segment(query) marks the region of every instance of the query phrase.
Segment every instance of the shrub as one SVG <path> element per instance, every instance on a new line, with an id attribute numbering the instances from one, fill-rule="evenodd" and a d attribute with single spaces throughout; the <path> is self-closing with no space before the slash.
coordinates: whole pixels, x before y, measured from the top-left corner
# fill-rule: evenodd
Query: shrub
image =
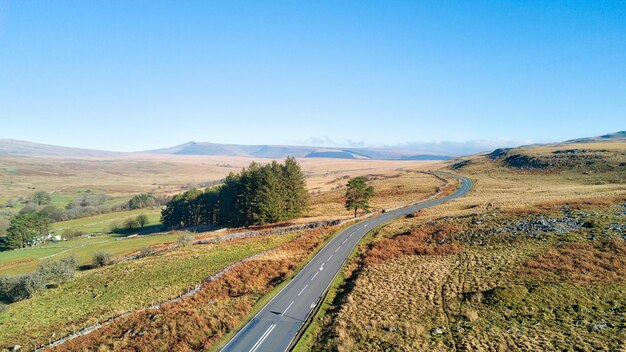
<path id="1" fill-rule="evenodd" d="M 93 255 L 92 261 L 93 265 L 97 267 L 101 267 L 109 265 L 113 263 L 113 260 L 111 254 L 106 252 L 98 252 Z"/>
<path id="2" fill-rule="evenodd" d="M 136 221 L 138 225 L 142 228 L 147 224 L 148 224 L 149 220 L 148 216 L 144 214 L 141 214 L 136 217 Z"/>
<path id="3" fill-rule="evenodd" d="M 0 277 L 0 295 L 6 300 L 13 302 L 20 301 L 31 297 L 37 292 L 45 288 L 45 279 L 39 271 L 26 275 L 10 277 Z"/>
<path id="4" fill-rule="evenodd" d="M 151 194 L 140 194 L 134 196 L 129 200 L 128 204 L 128 208 L 131 209 L 136 209 L 154 206 L 157 205 L 157 201 L 153 195 Z"/>
<path id="5" fill-rule="evenodd" d="M 109 227 L 110 232 L 112 233 L 116 233 L 121 232 L 119 231 L 123 229 L 122 224 L 118 221 L 114 221 L 116 222 L 111 223 Z"/>
<path id="6" fill-rule="evenodd" d="M 69 257 L 53 262 L 45 262 L 41 264 L 37 271 L 30 274 L 18 276 L 6 277 L 0 277 L 0 298 L 12 302 L 20 301 L 31 297 L 37 292 L 45 289 L 47 284 L 58 284 L 64 282 L 73 278 L 75 271 L 76 261 L 74 257 Z"/>
<path id="7" fill-rule="evenodd" d="M 69 228 L 62 231 L 62 237 L 67 239 L 77 237 L 85 234 L 85 232 L 79 229 L 73 228 Z"/>
<path id="8" fill-rule="evenodd" d="M 5 299 L 10 300 L 9 297 L 9 293 L 15 285 L 16 283 L 16 277 L 0 276 L 0 299 L 4 298 Z"/>
<path id="9" fill-rule="evenodd" d="M 147 246 L 141 249 L 141 257 L 146 257 L 154 254 L 156 252 L 151 247 Z"/>
<path id="10" fill-rule="evenodd" d="M 45 262 L 41 263 L 38 270 L 42 275 L 47 283 L 57 284 L 62 283 L 71 279 L 74 277 L 75 273 L 76 260 L 75 257 L 68 257 L 58 261 L 50 262 Z"/>
<path id="11" fill-rule="evenodd" d="M 181 247 L 190 247 L 193 243 L 194 237 L 190 234 L 187 233 L 182 235 L 177 238 L 177 245 Z"/>
<path id="12" fill-rule="evenodd" d="M 128 229 L 131 229 L 138 228 L 140 225 L 137 219 L 135 218 L 129 218 L 124 221 L 124 227 Z"/>

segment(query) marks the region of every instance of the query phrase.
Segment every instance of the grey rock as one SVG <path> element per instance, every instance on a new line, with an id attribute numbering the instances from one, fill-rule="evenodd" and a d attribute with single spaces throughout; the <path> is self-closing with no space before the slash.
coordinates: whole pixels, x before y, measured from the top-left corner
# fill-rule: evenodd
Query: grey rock
<path id="1" fill-rule="evenodd" d="M 441 329 L 439 328 L 435 328 L 431 330 L 431 334 L 436 335 L 440 335 L 444 333 L 445 332 Z"/>

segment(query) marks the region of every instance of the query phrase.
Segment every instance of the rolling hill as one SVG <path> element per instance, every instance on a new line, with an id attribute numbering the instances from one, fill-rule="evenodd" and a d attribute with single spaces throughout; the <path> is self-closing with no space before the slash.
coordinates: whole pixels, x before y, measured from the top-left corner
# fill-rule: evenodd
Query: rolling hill
<path id="1" fill-rule="evenodd" d="M 228 156 L 262 158 L 279 159 L 289 156 L 294 156 L 298 158 L 327 158 L 350 159 L 388 160 L 447 160 L 455 157 L 450 154 L 435 152 L 426 152 L 386 148 L 343 148 L 275 145 L 255 145 L 221 144 L 205 142 L 190 142 L 167 148 L 136 152 L 117 152 L 57 146 L 12 139 L 0 139 L 0 156 L 34 156 L 83 157 L 109 157 L 144 154 L 161 155 L 192 155 L 215 156 Z"/>
<path id="2" fill-rule="evenodd" d="M 252 145 L 220 144 L 204 142 L 190 142 L 176 146 L 162 149 L 144 151 L 143 153 L 154 154 L 185 155 L 239 156 L 266 158 L 283 158 L 289 156 L 293 156 L 301 158 L 325 158 L 358 159 L 397 160 L 444 160 L 451 159 L 452 155 L 440 153 L 412 151 L 396 149 L 376 148 L 342 148 L 298 146 L 264 145 Z"/>
<path id="3" fill-rule="evenodd" d="M 96 157 L 115 156 L 125 154 L 118 152 L 106 151 L 59 146 L 44 144 L 34 143 L 26 141 L 11 139 L 0 139 L 0 156 L 52 156 L 75 157 Z"/>

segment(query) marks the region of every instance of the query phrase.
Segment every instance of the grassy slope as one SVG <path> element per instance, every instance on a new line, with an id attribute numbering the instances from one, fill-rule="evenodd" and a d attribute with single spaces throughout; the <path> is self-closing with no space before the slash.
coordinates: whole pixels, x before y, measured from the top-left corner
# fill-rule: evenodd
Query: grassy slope
<path id="1" fill-rule="evenodd" d="M 57 337 L 91 322 L 91 318 L 103 318 L 133 307 L 142 307 L 176 294 L 192 285 L 196 279 L 208 276 L 215 268 L 226 266 L 229 259 L 244 253 L 226 251 L 222 253 L 211 253 L 220 264 L 203 266 L 210 258 L 197 254 L 191 257 L 180 254 L 171 262 L 162 262 L 149 258 L 118 264 L 112 267 L 83 272 L 75 281 L 37 295 L 32 299 L 11 305 L 9 313 L 1 313 L 0 322 L 4 335 L 0 335 L 0 341 L 19 338 L 18 330 L 23 329 L 30 336 L 42 342 L 55 331 Z M 418 174 L 409 174 L 398 177 L 386 178 L 401 173 L 398 168 L 421 164 L 413 162 L 368 163 L 364 164 L 348 162 L 337 167 L 337 171 L 316 174 L 322 169 L 327 169 L 327 161 L 319 162 L 314 161 L 310 166 L 314 170 L 309 181 L 315 189 L 324 190 L 344 184 L 346 175 L 369 174 L 375 173 L 377 189 L 381 191 L 382 201 L 377 207 L 397 206 L 428 195 L 434 191 L 439 183 L 429 176 Z M 87 263 L 95 251 L 103 250 L 118 255 L 126 254 L 147 245 L 173 241 L 176 236 L 154 236 L 123 240 L 110 236 L 102 235 L 89 239 L 80 239 L 24 250 L 5 252 L 0 255 L 0 271 L 13 274 L 33 270 L 43 258 L 50 256 L 55 259 L 75 254 L 81 263 Z M 92 231 L 105 230 L 114 218 L 136 215 L 131 212 L 124 214 L 112 214 L 55 224 L 57 231 L 69 227 L 78 227 Z M 139 293 L 146 289 L 146 280 L 152 278 L 164 283 L 156 286 L 161 290 L 153 290 L 144 295 Z M 266 247 L 255 245 L 244 256 L 254 253 Z M 28 320 L 37 322 L 34 326 L 26 328 Z M 341 209 L 341 201 L 333 198 L 329 202 L 338 204 Z M 153 258 L 169 256 L 162 254 Z M 166 270 L 160 267 L 166 263 Z M 81 306 L 86 308 L 83 314 Z M 19 316 L 13 312 L 20 311 Z M 153 260 L 153 266 L 148 264 Z"/>
<path id="2" fill-rule="evenodd" d="M 0 340 L 5 345 L 18 343 L 24 346 L 44 342 L 54 333 L 61 337 L 76 328 L 95 323 L 96 319 L 100 320 L 175 297 L 196 284 L 234 262 L 275 247 L 294 238 L 295 234 L 280 236 L 273 236 L 223 243 L 216 245 L 205 245 L 195 246 L 190 249 L 180 249 L 153 256 L 80 273 L 76 279 L 57 288 L 44 291 L 30 299 L 12 304 L 8 312 L 0 313 Z"/>
<path id="3" fill-rule="evenodd" d="M 121 241 L 118 236 L 108 235 L 101 235 L 91 239 L 77 238 L 58 243 L 53 243 L 32 248 L 4 252 L 0 252 L 0 274 L 15 274 L 24 273 L 34 270 L 39 264 L 42 259 L 60 253 L 64 255 L 75 255 L 81 264 L 89 263 L 94 252 L 101 251 L 106 251 L 116 255 L 123 255 L 153 244 L 172 242 L 176 239 L 172 236 L 154 236 Z M 377 173 L 372 182 L 376 189 L 376 198 L 372 202 L 372 207 L 376 209 L 400 206 L 428 196 L 434 193 L 441 182 L 429 175 L 419 173 L 395 171 L 389 175 Z M 134 217 L 142 213 L 148 215 L 149 220 L 148 226 L 159 224 L 160 210 L 155 208 L 119 212 L 55 223 L 52 226 L 52 233 L 60 234 L 69 229 L 79 231 L 83 233 L 107 233 L 112 223 L 122 223 L 126 219 Z M 348 218 L 352 216 L 352 212 L 345 209 L 343 203 L 343 188 L 318 194 L 311 195 L 311 208 L 306 217 L 297 221 L 311 221 L 332 218 Z M 344 184 L 345 180 L 335 181 L 339 185 Z"/>
<path id="4" fill-rule="evenodd" d="M 209 348 L 208 352 L 218 352 L 240 329 L 244 327 L 247 322 L 255 316 L 270 300 L 284 288 L 292 278 L 296 276 L 309 261 L 333 238 L 337 233 L 345 228 L 345 227 L 340 228 L 335 231 L 324 240 L 323 245 L 319 246 L 316 250 L 309 254 L 306 260 L 305 260 L 299 264 L 297 269 L 290 274 L 289 277 L 284 280 L 279 284 L 272 288 L 269 292 L 258 299 L 252 308 L 238 326 L 224 335 Z"/>
<path id="5" fill-rule="evenodd" d="M 41 262 L 48 259 L 54 260 L 74 255 L 80 265 L 89 264 L 94 253 L 99 252 L 107 252 L 115 256 L 121 256 L 138 250 L 147 246 L 164 243 L 174 243 L 178 235 L 174 234 L 172 235 L 159 235 L 138 237 L 126 239 L 113 235 L 102 235 L 89 238 L 78 238 L 67 241 L 52 243 L 36 247 L 2 252 L 0 252 L 0 274 L 7 275 L 11 275 L 25 273 L 32 271 L 38 267 Z"/>
<path id="6" fill-rule="evenodd" d="M 514 169 L 480 157 L 472 157 L 471 164 L 456 171 L 475 179 L 475 188 L 469 196 L 424 212 L 418 218 L 401 220 L 390 225 L 382 236 L 389 237 L 402 233 L 426 221 L 445 217 L 442 224 L 460 222 L 465 229 L 478 231 L 475 235 L 454 239 L 464 247 L 458 254 L 434 256 L 406 256 L 366 267 L 352 283 L 355 287 L 342 302 L 342 306 L 325 318 L 324 337 L 313 349 L 366 350 L 397 349 L 420 350 L 524 350 L 573 348 L 606 350 L 624 348 L 619 341 L 625 341 L 623 328 L 626 284 L 622 281 L 580 283 L 572 281 L 560 271 L 546 280 L 521 271 L 527 261 L 565 242 L 599 244 L 588 239 L 594 229 L 581 229 L 562 235 L 551 233 L 543 236 L 520 238 L 518 234 L 505 231 L 496 236 L 484 234 L 493 228 L 507 226 L 528 216 L 506 211 L 521 208 L 563 217 L 558 211 L 542 208 L 539 203 L 551 204 L 590 197 L 597 199 L 602 204 L 617 196 L 625 196 L 624 169 L 606 168 L 604 172 L 597 172 L 600 160 L 577 169 L 544 170 L 536 172 Z M 610 163 L 619 165 L 625 161 L 626 144 L 620 143 L 585 144 L 583 148 L 613 151 L 602 156 Z M 624 218 L 614 214 L 615 208 L 602 205 L 589 215 L 600 231 L 615 223 L 624 223 Z M 572 149 L 571 145 L 513 151 L 551 159 L 555 150 Z M 578 264 L 592 271 L 601 269 L 585 264 Z M 493 291 L 498 293 L 499 301 L 488 297 Z"/>
<path id="7" fill-rule="evenodd" d="M 55 233 L 62 234 L 64 230 L 74 230 L 79 231 L 82 233 L 109 233 L 111 224 L 118 223 L 123 225 L 124 220 L 135 217 L 141 214 L 147 215 L 149 219 L 148 226 L 160 224 L 160 209 L 156 208 L 150 209 L 140 209 L 124 211 L 77 219 L 59 222 L 52 224 L 51 228 L 51 232 Z"/>
<path id="8" fill-rule="evenodd" d="M 297 343 L 294 347 L 293 352 L 302 352 L 309 351 L 314 345 L 316 337 L 320 332 L 323 318 L 327 314 L 329 310 L 333 309 L 333 304 L 339 294 L 348 275 L 347 270 L 353 269 L 352 264 L 356 255 L 365 248 L 372 238 L 379 230 L 379 227 L 369 232 L 359 243 L 354 249 L 347 260 L 344 269 L 340 270 L 335 278 L 331 283 L 326 294 L 320 304 L 310 322 L 306 327 Z"/>
<path id="9" fill-rule="evenodd" d="M 79 191 L 90 189 L 97 193 L 105 192 L 117 198 L 140 193 L 172 194 L 183 191 L 187 185 L 213 181 L 223 178 L 230 172 L 237 172 L 254 160 L 267 163 L 270 159 L 231 157 L 193 156 L 136 155 L 132 156 L 99 158 L 22 157 L 14 157 L 0 156 L 0 200 L 21 196 L 27 197 L 40 190 L 62 195 L 76 195 Z M 439 165 L 439 162 L 357 160 L 314 159 L 298 159 L 307 177 L 310 190 L 328 191 L 340 182 L 335 181 L 346 175 L 356 176 L 371 173 L 392 173 L 401 168 L 413 168 L 417 165 Z"/>

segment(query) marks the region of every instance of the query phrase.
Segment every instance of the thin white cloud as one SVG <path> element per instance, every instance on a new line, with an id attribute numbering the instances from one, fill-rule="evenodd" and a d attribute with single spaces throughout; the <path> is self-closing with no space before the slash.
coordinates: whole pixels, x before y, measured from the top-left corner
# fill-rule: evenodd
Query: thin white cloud
<path id="1" fill-rule="evenodd" d="M 333 139 L 327 136 L 317 137 L 312 136 L 305 140 L 296 143 L 301 145 L 325 147 L 341 147 L 364 148 L 372 148 L 395 149 L 409 150 L 424 153 L 441 153 L 455 155 L 465 155 L 488 151 L 499 148 L 514 147 L 535 143 L 533 140 L 516 140 L 503 138 L 487 140 L 488 139 L 470 140 L 461 142 L 449 141 L 419 142 L 409 142 L 393 145 L 375 145 L 369 144 L 364 141 L 357 141 L 349 139 L 342 142 Z"/>

